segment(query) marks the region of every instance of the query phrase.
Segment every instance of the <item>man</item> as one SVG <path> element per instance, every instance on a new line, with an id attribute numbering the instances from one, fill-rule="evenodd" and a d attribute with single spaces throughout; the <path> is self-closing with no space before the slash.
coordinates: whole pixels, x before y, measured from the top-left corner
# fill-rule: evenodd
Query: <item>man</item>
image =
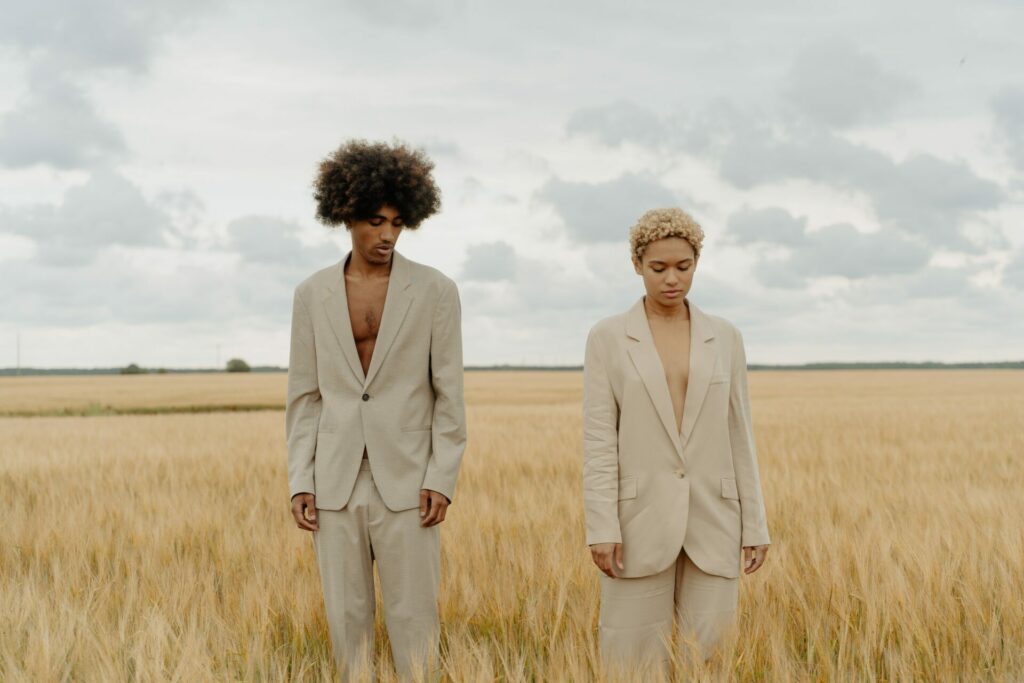
<path id="1" fill-rule="evenodd" d="M 402 229 L 413 229 L 439 209 L 439 192 L 430 175 L 433 165 L 425 155 L 398 143 L 390 144 L 348 141 L 322 162 L 314 185 L 318 219 L 328 225 L 344 224 L 351 235 L 351 252 L 338 263 L 317 272 L 299 284 L 294 293 L 286 415 L 291 510 L 298 528 L 312 531 L 335 659 L 342 678 L 354 678 L 362 669 L 372 669 L 375 610 L 373 564 L 376 560 L 392 654 L 400 677 L 407 679 L 429 672 L 429 660 L 437 656 L 439 625 L 437 607 L 440 557 L 439 530 L 453 495 L 466 440 L 459 294 L 454 282 L 433 268 L 410 261 L 394 250 Z"/>

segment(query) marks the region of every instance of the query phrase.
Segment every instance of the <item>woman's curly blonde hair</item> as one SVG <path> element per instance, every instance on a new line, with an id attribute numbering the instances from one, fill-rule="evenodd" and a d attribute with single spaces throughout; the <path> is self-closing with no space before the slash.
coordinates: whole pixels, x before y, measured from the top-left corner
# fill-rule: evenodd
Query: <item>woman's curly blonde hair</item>
<path id="1" fill-rule="evenodd" d="M 704 238 L 704 232 L 694 218 L 680 208 L 654 208 L 644 213 L 630 230 L 629 236 L 632 255 L 636 263 L 640 263 L 647 246 L 654 241 L 669 237 L 679 237 L 685 239 L 693 248 L 695 256 L 699 256 Z"/>

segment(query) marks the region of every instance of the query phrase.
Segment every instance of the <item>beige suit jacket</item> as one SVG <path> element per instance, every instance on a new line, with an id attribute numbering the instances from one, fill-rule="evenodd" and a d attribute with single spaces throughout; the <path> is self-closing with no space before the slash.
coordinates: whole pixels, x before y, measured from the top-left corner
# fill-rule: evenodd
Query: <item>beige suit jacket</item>
<path id="1" fill-rule="evenodd" d="M 317 272 L 298 285 L 294 294 L 286 410 L 285 414 L 290 495 L 302 492 L 315 493 L 318 508 L 337 510 L 345 507 L 356 482 L 365 445 L 374 481 L 387 508 L 396 511 L 418 507 L 420 488 L 434 490 L 453 500 L 457 477 L 466 442 L 460 304 L 456 284 L 436 269 L 409 260 L 395 251 L 380 328 L 368 372 L 364 375 L 352 334 L 343 267 L 349 257 Z"/>
<path id="2" fill-rule="evenodd" d="M 678 432 L 665 374 L 646 317 L 642 297 L 628 312 L 599 321 L 588 335 L 584 367 L 583 478 L 587 543 L 622 542 L 624 577 L 650 576 L 666 569 L 676 561 L 682 547 L 703 572 L 725 577 L 739 577 L 741 547 L 770 543 L 751 424 L 745 353 L 741 334 L 730 322 L 704 312 L 691 302 L 691 349 L 682 425 Z"/>

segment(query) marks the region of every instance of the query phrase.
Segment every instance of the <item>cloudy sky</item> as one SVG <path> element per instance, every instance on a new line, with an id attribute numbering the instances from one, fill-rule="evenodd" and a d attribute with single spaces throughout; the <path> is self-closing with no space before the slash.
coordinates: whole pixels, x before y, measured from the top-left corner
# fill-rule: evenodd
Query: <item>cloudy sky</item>
<path id="1" fill-rule="evenodd" d="M 459 283 L 463 304 L 466 363 L 579 363 L 588 326 L 631 305 L 643 289 L 628 260 L 627 229 L 647 207 L 678 205 L 693 213 L 708 234 L 690 299 L 741 327 L 752 363 L 789 363 L 838 360 L 1003 360 L 1024 358 L 1024 8 L 1007 0 L 848 3 L 829 10 L 820 2 L 471 2 L 467 0 L 272 3 L 49 0 L 31 3 L 2 0 L 0 30 L 0 366 L 14 366 L 16 334 L 20 333 L 22 366 L 212 366 L 236 355 L 256 364 L 286 364 L 291 292 L 305 276 L 342 258 L 349 238 L 314 221 L 310 185 L 318 160 L 347 138 L 402 139 L 429 150 L 443 195 L 443 212 L 400 238 L 399 251 L 445 271 Z"/>

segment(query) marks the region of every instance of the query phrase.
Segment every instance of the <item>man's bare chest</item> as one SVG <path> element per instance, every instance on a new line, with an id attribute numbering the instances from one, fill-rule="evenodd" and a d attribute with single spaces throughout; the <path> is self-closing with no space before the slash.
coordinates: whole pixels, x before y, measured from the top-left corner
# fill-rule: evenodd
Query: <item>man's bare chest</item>
<path id="1" fill-rule="evenodd" d="M 354 340 L 358 346 L 375 341 L 378 335 L 383 315 L 388 284 L 387 279 L 359 282 L 347 282 L 348 306 Z"/>

